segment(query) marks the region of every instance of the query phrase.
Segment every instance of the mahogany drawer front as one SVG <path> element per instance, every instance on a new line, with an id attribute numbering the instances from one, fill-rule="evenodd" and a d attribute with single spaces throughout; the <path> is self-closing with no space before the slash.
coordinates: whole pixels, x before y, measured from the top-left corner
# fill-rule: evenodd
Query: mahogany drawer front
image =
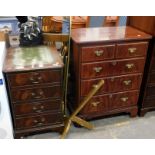
<path id="1" fill-rule="evenodd" d="M 97 94 L 108 93 L 113 92 L 117 92 L 131 90 L 136 90 L 140 88 L 142 78 L 141 74 L 137 74 L 139 75 L 131 75 L 115 77 L 105 78 L 102 79 L 106 82 L 104 84 Z M 93 80 L 81 80 L 81 96 L 83 96 L 87 95 L 91 88 L 98 83 L 100 79 L 97 79 Z"/>
<path id="2" fill-rule="evenodd" d="M 22 103 L 16 104 L 14 105 L 14 109 L 15 115 L 22 115 L 37 114 L 50 111 L 62 111 L 62 107 L 61 100 L 44 100 L 46 101 L 41 101 L 30 103 Z"/>
<path id="3" fill-rule="evenodd" d="M 133 91 L 131 92 L 126 92 L 114 94 L 109 95 L 109 110 L 111 110 L 121 108 L 133 106 L 136 106 L 137 104 L 138 99 L 139 95 L 139 91 Z"/>
<path id="4" fill-rule="evenodd" d="M 108 70 L 110 70 L 110 62 L 101 62 L 97 63 L 83 63 L 81 66 L 81 78 L 84 79 L 94 78 L 106 76 L 110 75 L 112 73 Z"/>
<path id="5" fill-rule="evenodd" d="M 35 84 L 39 84 L 56 83 L 60 83 L 61 79 L 61 70 L 46 70 L 42 71 L 38 71 L 30 72 L 20 73 L 14 74 L 16 73 L 8 74 L 8 80 L 11 87 L 24 86 L 26 86 Z"/>
<path id="6" fill-rule="evenodd" d="M 114 44 L 112 45 L 97 46 L 83 47 L 82 46 L 81 54 L 81 58 L 82 62 L 96 61 L 101 60 L 112 59 L 114 58 L 115 46 Z"/>
<path id="7" fill-rule="evenodd" d="M 83 114 L 85 114 L 97 112 L 103 112 L 108 111 L 108 95 L 103 95 L 105 96 L 100 96 L 94 97 L 85 105 L 81 112 Z"/>
<path id="8" fill-rule="evenodd" d="M 147 51 L 148 46 L 148 42 L 142 42 L 140 43 L 129 43 L 117 44 L 116 57 L 117 58 L 128 58 L 132 57 L 145 56 Z"/>
<path id="9" fill-rule="evenodd" d="M 63 123 L 63 114 L 61 113 L 58 113 L 54 114 L 47 114 L 36 116 L 30 117 L 20 118 L 16 118 L 15 123 L 16 128 L 19 129 L 27 129 L 35 127 L 40 127 L 48 125 Z"/>
<path id="10" fill-rule="evenodd" d="M 117 61 L 116 60 L 116 64 L 113 66 L 111 63 L 111 68 L 113 69 L 110 69 L 114 75 L 119 75 L 128 74 L 133 73 L 131 74 L 136 73 L 143 73 L 144 68 L 145 60 L 144 58 L 139 58 L 135 59 L 128 59 Z"/>
<path id="11" fill-rule="evenodd" d="M 144 69 L 144 65 L 145 61 L 144 58 L 139 58 L 137 59 L 130 59 L 120 60 L 104 62 L 94 63 L 83 63 L 81 66 L 81 78 L 84 79 L 96 78 L 108 76 L 114 76 L 126 74 L 133 73 L 142 73 Z"/>
<path id="12" fill-rule="evenodd" d="M 54 86 L 50 86 L 34 88 L 24 89 L 11 89 L 11 96 L 12 102 L 17 102 L 32 101 L 45 99 L 52 98 L 57 98 L 61 97 L 61 89 L 60 85 L 56 85 Z"/>

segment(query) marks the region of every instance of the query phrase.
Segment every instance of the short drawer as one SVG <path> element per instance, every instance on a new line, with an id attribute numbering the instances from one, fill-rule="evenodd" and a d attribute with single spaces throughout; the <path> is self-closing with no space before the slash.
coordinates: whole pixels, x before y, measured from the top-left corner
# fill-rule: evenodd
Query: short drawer
<path id="1" fill-rule="evenodd" d="M 133 106 L 136 106 L 137 104 L 138 99 L 139 95 L 139 92 L 137 91 L 134 91 L 130 92 L 126 92 L 113 94 L 109 95 L 109 110 L 111 110 L 121 108 Z"/>
<path id="2" fill-rule="evenodd" d="M 138 58 L 136 59 L 128 59 L 112 61 L 108 61 L 104 62 L 104 61 L 97 63 L 83 63 L 82 65 L 81 74 L 81 78 L 83 79 L 98 78 L 108 76 L 117 76 L 125 74 L 134 73 L 142 73 L 144 69 L 145 58 Z"/>
<path id="3" fill-rule="evenodd" d="M 132 75 L 120 76 L 116 76 L 108 78 L 102 78 L 105 82 L 101 89 L 99 90 L 98 94 L 105 93 L 118 92 L 132 90 L 136 90 L 140 88 L 142 78 L 141 74 L 137 74 L 139 75 Z M 88 93 L 94 85 L 95 85 L 102 79 L 96 79 L 94 80 L 81 80 L 81 96 L 84 96 L 88 94 Z"/>
<path id="4" fill-rule="evenodd" d="M 106 45 L 102 46 L 98 46 L 82 47 L 81 59 L 82 61 L 83 62 L 95 61 L 100 60 L 112 59 L 114 58 L 115 46 L 116 45 Z"/>
<path id="5" fill-rule="evenodd" d="M 131 43 L 117 44 L 116 57 L 117 58 L 128 58 L 132 57 L 145 56 L 147 52 L 148 44 L 148 42 L 141 42 L 139 43 Z"/>
<path id="6" fill-rule="evenodd" d="M 111 64 L 111 69 L 109 70 L 112 70 L 113 75 L 119 75 L 128 74 L 132 73 L 130 74 L 137 73 L 143 73 L 144 68 L 145 60 L 144 58 L 138 58 L 136 59 L 130 59 L 120 60 L 115 62 L 115 65 Z"/>
<path id="7" fill-rule="evenodd" d="M 104 112 L 108 111 L 108 95 L 103 95 L 101 96 L 93 97 L 85 106 L 80 113 L 82 114 L 86 114 L 98 112 Z"/>
<path id="8" fill-rule="evenodd" d="M 56 124 L 63 123 L 63 114 L 61 113 L 56 113 L 54 114 L 46 114 L 32 117 L 18 118 L 16 118 L 15 123 L 16 128 L 19 129 L 27 129 L 35 127 L 40 127 L 48 125 L 52 124 L 50 125 Z"/>
<path id="9" fill-rule="evenodd" d="M 16 116 L 19 115 L 24 115 L 37 114 L 50 111 L 52 112 L 53 111 L 62 111 L 62 105 L 61 100 L 44 100 L 46 101 L 41 101 L 29 103 L 25 103 L 27 102 L 23 103 L 15 104 L 14 107 L 14 112 Z"/>
<path id="10" fill-rule="evenodd" d="M 11 89 L 11 98 L 13 102 L 17 102 L 32 101 L 46 99 L 50 98 L 54 98 L 61 97 L 61 89 L 60 85 L 56 85 L 54 86 L 48 86 L 40 87 L 25 89 Z"/>
<path id="11" fill-rule="evenodd" d="M 60 83 L 61 79 L 61 70 L 45 70 L 43 71 L 28 72 L 22 73 L 16 73 L 18 74 L 12 73 L 7 75 L 8 80 L 11 87 L 24 86 L 26 86 L 35 84 L 39 84 L 56 83 Z"/>

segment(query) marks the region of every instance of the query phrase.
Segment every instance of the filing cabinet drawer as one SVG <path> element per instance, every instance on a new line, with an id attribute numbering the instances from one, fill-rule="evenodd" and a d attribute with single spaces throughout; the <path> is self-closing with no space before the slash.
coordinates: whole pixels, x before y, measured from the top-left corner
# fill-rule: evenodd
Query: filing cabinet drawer
<path id="1" fill-rule="evenodd" d="M 57 113 L 55 114 L 47 114 L 36 116 L 27 117 L 23 118 L 25 117 L 21 118 L 16 118 L 15 124 L 17 129 L 27 129 L 35 127 L 40 127 L 48 125 L 52 124 L 50 125 L 61 123 L 63 122 L 63 114 L 61 113 Z"/>
<path id="2" fill-rule="evenodd" d="M 83 114 L 87 114 L 97 112 L 103 112 L 108 111 L 108 95 L 103 95 L 101 96 L 93 97 L 85 106 L 82 110 L 81 113 Z"/>
<path id="3" fill-rule="evenodd" d="M 108 78 L 102 78 L 105 82 L 101 89 L 99 90 L 97 94 L 105 93 L 116 92 L 131 90 L 135 90 L 140 88 L 141 81 L 142 79 L 141 74 L 135 75 L 129 75 L 121 76 L 117 77 L 119 76 L 115 76 Z M 98 83 L 100 79 L 96 79 L 94 80 L 81 80 L 81 96 L 84 96 L 88 94 L 88 93 L 94 85 Z"/>
<path id="4" fill-rule="evenodd" d="M 60 83 L 61 75 L 61 70 L 45 70 L 43 71 L 39 71 L 29 72 L 14 74 L 15 73 L 9 74 L 8 75 L 8 80 L 10 84 L 11 87 L 26 86 L 37 84 L 41 84 L 54 83 Z"/>
<path id="5" fill-rule="evenodd" d="M 112 59 L 114 58 L 115 46 L 114 44 L 112 45 L 97 46 L 83 47 L 82 48 L 81 55 L 82 62 L 96 61 L 101 60 Z"/>
<path id="6" fill-rule="evenodd" d="M 139 43 L 129 43 L 117 44 L 116 57 L 117 58 L 128 58 L 132 57 L 145 56 L 147 51 L 148 45 L 148 43 L 146 42 L 143 42 Z"/>
<path id="7" fill-rule="evenodd" d="M 14 107 L 15 115 L 24 115 L 37 114 L 50 111 L 52 112 L 53 111 L 62 111 L 62 109 L 61 100 L 45 100 L 43 101 L 34 102 L 30 103 L 25 103 L 27 102 L 23 103 L 15 104 Z"/>
<path id="8" fill-rule="evenodd" d="M 138 105 L 137 104 L 139 93 L 139 91 L 134 91 L 130 92 L 126 92 L 114 94 L 109 95 L 109 102 L 110 106 L 109 104 L 110 109 L 109 110 L 117 109 L 127 107 L 134 106 Z"/>
<path id="9" fill-rule="evenodd" d="M 57 85 L 53 86 L 47 86 L 35 88 L 23 89 L 12 89 L 11 92 L 11 98 L 13 102 L 20 102 L 29 101 L 40 100 L 44 99 L 53 98 L 61 97 L 61 89 L 60 85 Z"/>

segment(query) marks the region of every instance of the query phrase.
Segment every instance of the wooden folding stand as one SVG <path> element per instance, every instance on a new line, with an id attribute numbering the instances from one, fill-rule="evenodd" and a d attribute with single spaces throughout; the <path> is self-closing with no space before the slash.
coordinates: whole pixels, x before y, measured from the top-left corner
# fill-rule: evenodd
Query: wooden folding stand
<path id="1" fill-rule="evenodd" d="M 62 139 L 65 138 L 70 128 L 72 122 L 74 122 L 86 128 L 91 129 L 93 128 L 93 125 L 77 116 L 76 116 L 81 110 L 88 102 L 101 87 L 104 83 L 104 80 L 101 80 L 97 83 L 99 84 L 94 85 L 92 89 L 88 94 L 83 100 L 77 108 L 71 115 L 70 117 L 66 119 L 66 122 L 65 127 L 63 133 L 60 138 Z"/>

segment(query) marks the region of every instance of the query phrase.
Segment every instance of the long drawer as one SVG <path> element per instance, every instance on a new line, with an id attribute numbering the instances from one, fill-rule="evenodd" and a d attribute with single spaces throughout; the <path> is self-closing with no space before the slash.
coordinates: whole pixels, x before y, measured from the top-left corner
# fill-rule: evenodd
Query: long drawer
<path id="1" fill-rule="evenodd" d="M 105 82 L 101 89 L 98 92 L 98 94 L 106 93 L 117 92 L 132 90 L 136 90 L 140 88 L 140 86 L 142 78 L 141 74 L 137 74 L 139 75 L 130 75 L 114 77 L 106 78 L 102 78 Z M 81 80 L 81 87 L 80 87 L 81 96 L 84 96 L 88 94 L 88 93 L 94 85 L 96 85 L 100 79 L 96 79 L 94 80 Z"/>
<path id="2" fill-rule="evenodd" d="M 83 63 L 81 66 L 81 78 L 84 79 L 96 78 L 108 76 L 114 76 L 133 73 L 142 73 L 144 68 L 144 62 L 145 62 L 144 58 L 137 58 L 135 59 L 128 59 L 122 60 L 110 61 L 106 61 L 95 63 Z"/>
<path id="3" fill-rule="evenodd" d="M 47 100 L 35 102 L 27 103 L 28 102 L 16 104 L 14 106 L 14 112 L 16 116 L 21 115 L 19 116 L 26 115 L 30 115 L 39 114 L 45 112 L 47 112 L 52 111 L 50 112 L 57 111 L 62 111 L 61 100 L 55 99 L 57 100 Z"/>
<path id="4" fill-rule="evenodd" d="M 139 95 L 139 91 L 127 91 L 129 92 L 114 93 L 106 95 L 97 96 L 92 98 L 86 105 L 83 109 L 81 113 L 86 114 L 98 112 L 103 112 L 112 110 L 122 108 L 133 106 L 137 105 L 138 95 Z"/>
<path id="5" fill-rule="evenodd" d="M 116 57 L 117 58 L 124 58 L 122 59 L 126 58 L 129 58 L 141 56 L 145 56 L 147 51 L 148 46 L 148 42 L 142 42 L 138 43 L 129 43 L 117 44 Z"/>
<path id="6" fill-rule="evenodd" d="M 15 125 L 17 129 L 27 129 L 35 127 L 40 127 L 48 125 L 52 124 L 50 125 L 61 123 L 63 123 L 63 114 L 61 113 L 56 113 L 54 114 L 44 114 L 37 116 L 33 116 L 20 118 L 16 118 Z"/>
<path id="7" fill-rule="evenodd" d="M 101 60 L 113 59 L 114 57 L 115 48 L 115 44 L 111 45 L 108 45 L 96 46 L 82 47 L 81 54 L 81 58 L 82 62 L 96 61 Z"/>
<path id="8" fill-rule="evenodd" d="M 11 89 L 11 96 L 12 102 L 18 102 L 31 101 L 40 100 L 52 98 L 57 98 L 61 97 L 61 87 L 60 85 L 50 86 L 46 86 L 46 85 L 43 87 L 30 88 L 26 89 Z"/>
<path id="9" fill-rule="evenodd" d="M 37 84 L 41 84 L 54 83 L 54 84 L 56 83 L 60 83 L 61 77 L 61 70 L 45 70 L 41 71 L 28 72 L 20 73 L 17 74 L 13 73 L 7 75 L 8 81 L 11 87 L 26 86 Z"/>

